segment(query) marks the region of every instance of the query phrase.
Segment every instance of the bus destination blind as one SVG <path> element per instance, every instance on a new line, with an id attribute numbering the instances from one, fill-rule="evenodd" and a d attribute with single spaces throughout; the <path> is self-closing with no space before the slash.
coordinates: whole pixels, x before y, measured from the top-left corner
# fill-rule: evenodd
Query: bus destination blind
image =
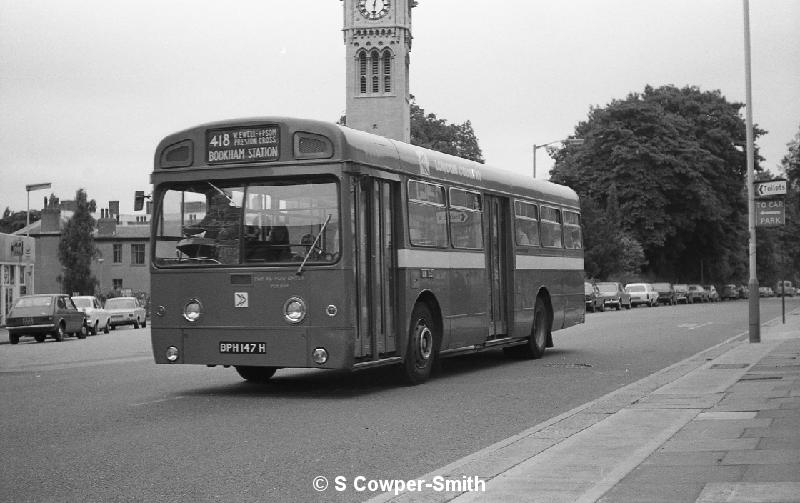
<path id="1" fill-rule="evenodd" d="M 279 159 L 279 130 L 277 124 L 268 126 L 256 126 L 228 129 L 210 130 L 206 132 L 206 147 L 207 154 L 206 159 L 209 164 L 241 163 L 252 162 L 274 161 Z"/>

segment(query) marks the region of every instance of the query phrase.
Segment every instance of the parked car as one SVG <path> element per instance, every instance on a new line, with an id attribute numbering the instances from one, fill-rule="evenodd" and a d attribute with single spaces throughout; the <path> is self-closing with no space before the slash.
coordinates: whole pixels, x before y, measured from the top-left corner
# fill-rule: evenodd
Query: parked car
<path id="1" fill-rule="evenodd" d="M 708 292 L 704 288 L 703 286 L 696 284 L 689 284 L 688 287 L 688 303 L 692 304 L 699 302 L 708 302 L 709 300 Z"/>
<path id="2" fill-rule="evenodd" d="M 627 309 L 631 309 L 631 297 L 629 293 L 625 291 L 621 283 L 615 282 L 599 282 L 595 284 L 599 291 L 603 301 L 604 307 L 613 308 L 619 310 L 623 307 Z"/>
<path id="3" fill-rule="evenodd" d="M 85 338 L 87 332 L 84 313 L 77 309 L 69 296 L 65 294 L 39 294 L 24 296 L 18 299 L 8 314 L 6 321 L 6 327 L 9 333 L 9 340 L 11 344 L 17 344 L 22 336 L 33 336 L 37 342 L 44 342 L 47 336 L 51 336 L 58 342 L 62 341 L 67 334 L 72 334 L 81 339 Z"/>
<path id="4" fill-rule="evenodd" d="M 590 282 L 584 282 L 586 311 L 588 312 L 605 311 L 602 297 L 596 285 Z"/>
<path id="5" fill-rule="evenodd" d="M 763 287 L 759 287 L 759 296 L 762 297 L 772 297 L 774 296 L 774 292 L 771 287 L 767 286 L 761 286 Z"/>
<path id="6" fill-rule="evenodd" d="M 634 306 L 644 304 L 652 307 L 657 305 L 658 301 L 658 292 L 655 291 L 652 284 L 646 283 L 632 283 L 625 286 L 625 291 L 631 295 L 631 305 Z"/>
<path id="7" fill-rule="evenodd" d="M 673 305 L 677 304 L 676 295 L 673 285 L 670 283 L 654 283 L 653 288 L 657 291 L 658 295 L 658 303 L 660 304 Z"/>
<path id="8" fill-rule="evenodd" d="M 748 299 L 749 297 L 749 287 L 745 285 L 741 285 L 737 288 L 738 296 L 741 299 Z"/>
<path id="9" fill-rule="evenodd" d="M 102 306 L 99 300 L 94 296 L 75 296 L 71 298 L 79 311 L 85 312 L 87 328 L 90 334 L 94 335 L 98 334 L 101 329 L 107 334 L 109 333 L 110 323 L 110 315 Z"/>
<path id="10" fill-rule="evenodd" d="M 706 290 L 709 302 L 718 302 L 720 301 L 720 297 L 714 285 L 708 285 L 703 287 Z"/>
<path id="11" fill-rule="evenodd" d="M 727 284 L 723 286 L 720 296 L 722 300 L 735 300 L 739 298 L 738 290 L 736 284 Z"/>
<path id="12" fill-rule="evenodd" d="M 774 294 L 777 296 L 787 296 L 794 297 L 797 292 L 790 281 L 783 280 L 785 281 L 778 281 L 774 290 Z"/>
<path id="13" fill-rule="evenodd" d="M 689 303 L 688 292 L 688 284 L 674 284 L 673 287 L 675 293 L 675 297 L 676 303 L 682 303 L 687 304 Z"/>
<path id="14" fill-rule="evenodd" d="M 133 325 L 134 329 L 141 327 L 146 327 L 146 311 L 140 304 L 137 298 L 133 297 L 115 297 L 107 300 L 104 307 L 108 312 L 110 316 L 110 327 L 114 330 L 117 326 L 124 325 Z"/>

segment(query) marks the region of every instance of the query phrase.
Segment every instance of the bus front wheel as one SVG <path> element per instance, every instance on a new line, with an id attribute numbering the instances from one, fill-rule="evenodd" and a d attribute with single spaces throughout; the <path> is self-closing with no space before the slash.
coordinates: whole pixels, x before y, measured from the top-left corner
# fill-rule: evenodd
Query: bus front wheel
<path id="1" fill-rule="evenodd" d="M 244 379 L 249 382 L 258 383 L 265 383 L 274 375 L 277 369 L 273 367 L 237 366 L 235 368 L 238 374 Z"/>
<path id="2" fill-rule="evenodd" d="M 412 385 L 421 384 L 429 378 L 436 355 L 438 336 L 435 322 L 428 305 L 421 303 L 417 303 L 412 312 L 407 349 L 403 369 L 403 375 L 407 383 Z"/>

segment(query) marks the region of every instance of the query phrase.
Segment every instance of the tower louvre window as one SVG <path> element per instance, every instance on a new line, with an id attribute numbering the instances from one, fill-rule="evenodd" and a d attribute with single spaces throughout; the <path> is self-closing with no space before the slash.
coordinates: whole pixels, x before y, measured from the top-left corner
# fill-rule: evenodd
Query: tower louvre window
<path id="1" fill-rule="evenodd" d="M 382 58 L 382 67 L 383 73 L 384 87 L 383 91 L 386 93 L 390 93 L 392 91 L 391 86 L 391 54 L 389 50 L 384 50 Z"/>
<path id="2" fill-rule="evenodd" d="M 380 68 L 380 55 L 377 50 L 373 50 L 370 55 L 371 64 L 372 86 L 371 93 L 380 93 L 380 82 L 379 78 Z"/>
<path id="3" fill-rule="evenodd" d="M 363 51 L 359 55 L 359 69 L 360 91 L 361 94 L 365 94 L 367 91 L 367 79 L 366 75 L 367 69 L 367 54 Z"/>

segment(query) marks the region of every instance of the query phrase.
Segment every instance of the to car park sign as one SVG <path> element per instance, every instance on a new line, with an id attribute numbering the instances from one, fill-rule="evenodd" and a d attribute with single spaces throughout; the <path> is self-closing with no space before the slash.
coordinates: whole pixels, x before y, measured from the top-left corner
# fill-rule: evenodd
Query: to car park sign
<path id="1" fill-rule="evenodd" d="M 756 208 L 756 227 L 764 227 L 781 226 L 785 224 L 785 208 L 783 199 L 767 199 L 765 200 L 759 200 L 755 202 Z"/>
<path id="2" fill-rule="evenodd" d="M 787 180 L 771 180 L 773 181 L 755 182 L 755 196 L 759 198 L 763 198 L 777 196 L 782 196 L 786 194 L 786 190 Z"/>

